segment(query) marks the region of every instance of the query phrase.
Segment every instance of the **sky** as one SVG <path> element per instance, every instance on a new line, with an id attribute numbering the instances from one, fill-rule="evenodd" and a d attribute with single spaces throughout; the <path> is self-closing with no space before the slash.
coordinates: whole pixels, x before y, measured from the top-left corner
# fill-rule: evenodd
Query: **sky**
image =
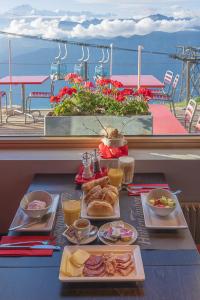
<path id="1" fill-rule="evenodd" d="M 199 0 L 175 0 L 177 1 L 171 0 L 112 0 L 55 0 L 4 0 L 0 0 L 0 13 L 10 9 L 16 6 L 24 4 L 29 4 L 33 6 L 38 9 L 47 9 L 53 10 L 60 9 L 65 10 L 80 11 L 85 10 L 93 12 L 104 13 L 111 13 L 118 16 L 125 17 L 129 17 L 135 15 L 146 15 L 156 13 L 158 12 L 166 14 L 171 14 L 174 10 L 173 8 L 175 4 L 177 8 L 180 7 L 180 13 L 182 13 L 182 10 L 187 11 L 200 11 L 199 4 Z"/>
<path id="2" fill-rule="evenodd" d="M 188 30 L 200 31 L 200 8 L 197 0 L 158 0 L 74 0 L 14 0 L 0 0 L 0 12 L 9 10 L 11 8 L 25 4 L 29 4 L 31 8 L 28 13 L 19 17 L 14 15 L 7 14 L 7 23 L 0 23 L 4 31 L 18 34 L 39 35 L 48 38 L 54 38 L 58 37 L 63 38 L 94 38 L 98 37 L 109 38 L 113 38 L 119 36 L 128 37 L 136 35 L 146 35 L 156 31 L 168 32 L 169 33 Z M 59 10 L 66 11 L 75 11 L 81 13 L 78 15 L 74 14 L 58 13 L 52 17 L 50 13 L 48 17 L 41 10 L 55 11 Z M 163 18 L 156 19 L 150 17 L 142 18 L 140 17 L 152 15 L 158 13 L 175 17 L 167 19 Z M 99 22 L 93 22 L 93 17 L 98 16 L 100 14 L 110 14 L 113 16 L 100 18 Z M 63 22 L 72 24 L 70 28 L 60 26 Z M 93 13 L 93 16 L 85 14 L 84 11 L 89 11 Z M 84 20 L 88 24 L 87 26 L 84 26 Z M 34 14 L 32 8 L 36 9 Z"/>

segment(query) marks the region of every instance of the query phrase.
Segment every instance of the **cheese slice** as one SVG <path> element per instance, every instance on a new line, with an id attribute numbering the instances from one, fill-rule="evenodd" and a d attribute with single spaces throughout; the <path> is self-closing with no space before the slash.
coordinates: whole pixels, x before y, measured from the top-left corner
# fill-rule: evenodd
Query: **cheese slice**
<path id="1" fill-rule="evenodd" d="M 63 253 L 62 259 L 61 262 L 60 271 L 65 274 L 66 274 L 66 270 L 67 262 L 70 258 L 71 257 L 71 253 L 69 251 L 65 250 Z"/>
<path id="2" fill-rule="evenodd" d="M 83 265 L 90 256 L 91 255 L 87 252 L 81 249 L 78 249 L 78 250 L 74 252 L 70 258 L 70 260 L 72 263 L 74 265 L 78 267 Z"/>
<path id="3" fill-rule="evenodd" d="M 82 273 L 83 267 L 79 268 L 75 266 L 71 263 L 70 259 L 67 260 L 66 269 L 66 275 L 70 277 L 78 277 L 82 276 Z"/>

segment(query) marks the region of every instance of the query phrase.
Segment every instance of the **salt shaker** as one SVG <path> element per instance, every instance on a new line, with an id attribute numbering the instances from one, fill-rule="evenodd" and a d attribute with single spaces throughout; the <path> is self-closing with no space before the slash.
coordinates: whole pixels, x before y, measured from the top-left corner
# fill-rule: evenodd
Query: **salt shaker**
<path id="1" fill-rule="evenodd" d="M 84 154 L 83 152 L 82 159 L 82 163 L 84 168 L 83 170 L 82 177 L 86 179 L 88 179 L 92 178 L 93 174 L 91 170 L 91 154 L 87 152 L 85 152 Z"/>

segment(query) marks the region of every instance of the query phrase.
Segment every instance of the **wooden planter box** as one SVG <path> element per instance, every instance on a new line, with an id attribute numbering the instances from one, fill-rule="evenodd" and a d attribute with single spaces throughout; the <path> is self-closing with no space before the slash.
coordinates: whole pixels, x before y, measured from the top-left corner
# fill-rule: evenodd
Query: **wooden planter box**
<path id="1" fill-rule="evenodd" d="M 44 136 L 78 136 L 97 135 L 92 131 L 102 134 L 102 129 L 100 125 L 95 116 L 50 116 L 46 115 L 44 122 Z M 120 132 L 125 122 L 126 124 L 123 130 L 124 135 L 152 135 L 152 115 L 150 114 L 148 115 L 121 116 L 98 116 L 99 121 L 100 120 L 104 127 L 108 127 L 117 128 Z M 93 131 L 90 130 L 86 128 L 91 128 Z"/>

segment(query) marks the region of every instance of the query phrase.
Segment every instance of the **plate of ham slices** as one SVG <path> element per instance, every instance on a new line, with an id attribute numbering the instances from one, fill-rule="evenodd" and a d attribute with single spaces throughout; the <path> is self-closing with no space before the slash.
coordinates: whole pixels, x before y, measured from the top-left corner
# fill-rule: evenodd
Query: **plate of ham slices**
<path id="1" fill-rule="evenodd" d="M 64 248 L 60 266 L 59 279 L 63 282 L 84 282 L 113 281 L 144 281 L 145 277 L 142 259 L 141 256 L 140 247 L 137 245 L 131 245 L 109 246 L 92 245 L 90 246 L 67 246 Z"/>

